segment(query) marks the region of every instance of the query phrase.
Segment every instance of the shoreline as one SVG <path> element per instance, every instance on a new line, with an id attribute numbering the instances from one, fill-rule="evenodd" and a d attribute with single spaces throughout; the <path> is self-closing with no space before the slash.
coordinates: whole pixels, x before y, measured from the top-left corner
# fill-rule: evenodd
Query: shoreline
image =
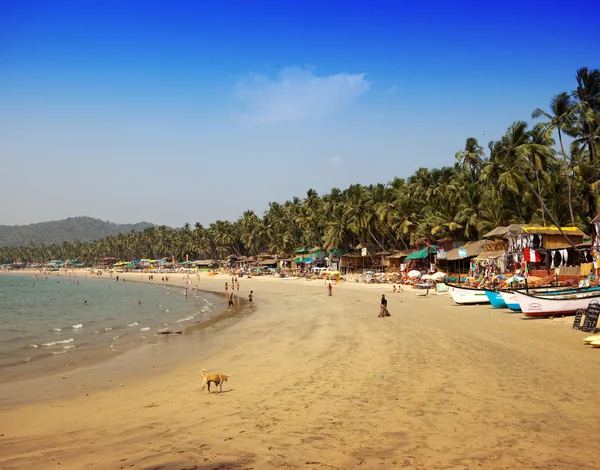
<path id="1" fill-rule="evenodd" d="M 236 297 L 236 310 L 232 312 L 228 311 L 224 300 L 220 298 L 223 294 L 211 286 L 204 289 L 198 288 L 199 293 L 205 293 L 216 296 L 222 302 L 217 306 L 218 311 L 208 319 L 182 326 L 177 330 L 183 333 L 165 335 L 154 333 L 146 341 L 129 343 L 113 350 L 111 354 L 97 355 L 98 346 L 86 351 L 84 356 L 67 363 L 39 369 L 35 371 L 15 371 L 27 364 L 8 366 L 0 369 L 0 386 L 4 385 L 4 393 L 0 395 L 0 409 L 32 400 L 31 396 L 21 393 L 20 388 L 46 388 L 47 384 L 73 374 L 86 377 L 91 389 L 96 386 L 92 377 L 95 370 L 100 370 L 104 373 L 114 374 L 115 370 L 125 367 L 130 371 L 147 366 L 154 361 L 153 369 L 157 367 L 156 363 L 165 362 L 164 357 L 161 361 L 160 355 L 169 353 L 169 343 L 176 341 L 183 342 L 192 341 L 197 333 L 224 321 L 236 321 L 243 318 L 248 312 L 248 301 L 241 296 Z M 127 282 L 143 285 L 161 286 L 183 291 L 186 286 L 172 277 L 167 281 L 153 281 L 135 279 L 135 273 L 127 273 Z M 93 275 L 85 276 L 86 272 L 81 271 L 74 274 L 66 273 L 47 275 L 66 278 L 71 277 L 75 278 L 110 281 L 115 282 L 114 278 Z M 6 274 L 22 276 L 28 276 L 39 273 L 32 270 Z M 51 395 L 43 400 L 52 399 L 65 393 L 62 389 L 60 393 Z M 161 349 L 161 353 L 157 355 L 153 349 Z M 165 361 L 172 365 L 173 361 Z M 123 374 L 126 378 L 129 374 Z"/>
<path id="2" fill-rule="evenodd" d="M 78 376 L 70 375 L 71 397 L 24 404 L 3 410 L 0 465 L 8 469 L 59 466 L 63 468 L 228 468 L 398 468 L 595 468 L 600 460 L 585 440 L 571 438 L 582 430 L 593 435 L 600 427 L 589 406 L 600 399 L 595 379 L 600 372 L 600 351 L 582 345 L 584 333 L 571 330 L 572 318 L 523 321 L 524 317 L 481 306 L 456 307 L 448 295 L 417 297 L 415 289 L 392 295 L 389 286 L 370 286 L 352 283 L 336 286 L 330 298 L 322 282 L 260 278 L 240 280 L 242 289 L 254 290 L 259 309 L 238 321 L 223 321 L 199 332 L 196 352 L 174 367 L 145 370 L 123 382 L 109 384 L 105 389 L 82 389 Z M 202 392 L 200 370 L 232 374 L 221 393 Z M 391 317 L 378 319 L 380 294 L 386 293 Z M 219 289 L 227 278 L 221 275 L 205 284 Z M 168 345 L 171 351 L 182 343 L 175 340 Z"/>

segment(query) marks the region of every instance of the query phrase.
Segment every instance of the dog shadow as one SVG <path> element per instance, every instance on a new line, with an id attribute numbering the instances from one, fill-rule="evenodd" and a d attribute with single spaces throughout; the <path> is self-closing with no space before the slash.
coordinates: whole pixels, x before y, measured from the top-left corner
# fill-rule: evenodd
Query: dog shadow
<path id="1" fill-rule="evenodd" d="M 208 394 L 213 395 L 219 395 L 229 393 L 234 391 L 236 389 L 227 389 L 229 390 L 217 391 L 212 391 L 208 392 Z M 206 393 L 206 391 L 202 391 L 200 388 L 199 391 L 201 393 Z"/>

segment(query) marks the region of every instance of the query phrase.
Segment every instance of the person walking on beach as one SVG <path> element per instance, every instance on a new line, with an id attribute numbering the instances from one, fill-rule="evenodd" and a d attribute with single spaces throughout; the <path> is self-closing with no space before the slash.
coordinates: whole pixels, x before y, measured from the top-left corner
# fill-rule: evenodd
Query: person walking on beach
<path id="1" fill-rule="evenodd" d="M 236 280 L 236 288 L 239 296 L 240 285 L 239 281 Z"/>
<path id="2" fill-rule="evenodd" d="M 225 282 L 225 296 L 229 295 L 228 294 L 228 284 L 229 283 Z"/>
<path id="3" fill-rule="evenodd" d="M 248 294 L 248 298 L 250 306 L 249 308 L 252 309 L 253 307 L 253 292 L 251 289 L 249 296 Z"/>
<path id="4" fill-rule="evenodd" d="M 228 307 L 228 311 L 230 311 L 231 307 L 233 307 L 235 311 L 235 307 L 233 299 L 234 299 L 234 293 L 232 288 L 232 291 L 230 295 L 229 296 Z"/>
<path id="5" fill-rule="evenodd" d="M 387 308 L 387 301 L 384 294 L 382 294 L 381 302 L 380 307 L 380 312 L 378 316 L 379 317 L 384 317 L 391 316 Z"/>
<path id="6" fill-rule="evenodd" d="M 328 288 L 328 296 L 332 296 L 332 291 L 333 287 L 331 283 L 331 281 L 328 285 L 327 290 Z"/>

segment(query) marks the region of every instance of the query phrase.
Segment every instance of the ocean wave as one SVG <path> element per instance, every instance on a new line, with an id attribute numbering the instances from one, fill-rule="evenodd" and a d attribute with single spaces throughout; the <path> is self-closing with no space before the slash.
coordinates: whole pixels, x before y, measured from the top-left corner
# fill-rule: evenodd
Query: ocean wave
<path id="1" fill-rule="evenodd" d="M 63 330 L 60 328 L 53 328 L 53 331 L 60 332 Z"/>
<path id="2" fill-rule="evenodd" d="M 52 341 L 54 342 L 43 343 L 43 346 L 51 347 L 60 344 L 66 344 L 74 342 L 76 340 L 73 338 L 69 338 L 71 339 Z"/>
<path id="3" fill-rule="evenodd" d="M 36 344 L 32 344 L 28 346 L 31 348 L 38 348 L 38 345 Z"/>
<path id="4" fill-rule="evenodd" d="M 65 354 L 68 352 L 65 350 L 61 350 L 63 351 L 56 351 L 52 353 L 54 355 Z"/>
<path id="5" fill-rule="evenodd" d="M 175 322 L 178 323 L 186 321 L 193 320 L 194 316 L 188 316 L 190 317 L 186 317 L 181 319 L 176 320 Z"/>
<path id="6" fill-rule="evenodd" d="M 66 350 L 71 349 L 77 347 L 74 345 L 67 345 L 62 347 L 64 348 L 62 349 Z"/>
<path id="7" fill-rule="evenodd" d="M 73 325 L 72 328 L 75 329 L 79 329 L 83 327 L 83 325 L 81 324 L 75 324 L 77 325 Z"/>
<path id="8" fill-rule="evenodd" d="M 113 337 L 113 340 L 116 340 L 120 338 L 120 336 L 117 336 Z"/>
<path id="9" fill-rule="evenodd" d="M 147 331 L 151 328 L 148 327 L 144 327 L 139 330 L 141 331 Z"/>
<path id="10" fill-rule="evenodd" d="M 165 312 L 169 312 L 169 309 L 166 309 Z"/>
<path id="11" fill-rule="evenodd" d="M 204 313 L 205 312 L 209 311 L 210 309 L 209 307 L 205 306 L 201 308 L 200 312 Z"/>
<path id="12" fill-rule="evenodd" d="M 129 324 L 126 326 L 130 327 L 137 326 L 138 324 L 138 322 L 134 322 L 134 323 Z"/>
<path id="13" fill-rule="evenodd" d="M 104 331 L 112 331 L 112 328 L 110 327 L 106 327 L 108 328 L 104 328 Z"/>

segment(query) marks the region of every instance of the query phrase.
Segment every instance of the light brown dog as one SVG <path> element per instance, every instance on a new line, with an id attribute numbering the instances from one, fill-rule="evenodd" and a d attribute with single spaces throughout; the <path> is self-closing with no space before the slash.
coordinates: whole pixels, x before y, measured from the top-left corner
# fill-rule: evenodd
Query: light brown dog
<path id="1" fill-rule="evenodd" d="M 215 386 L 219 386 L 221 393 L 222 391 L 222 383 L 228 381 L 229 375 L 223 374 L 206 374 L 206 369 L 202 369 L 201 373 L 204 379 L 203 382 L 202 391 L 204 391 L 205 387 L 208 387 L 208 391 L 210 394 L 210 386 L 211 382 L 215 384 Z"/>

